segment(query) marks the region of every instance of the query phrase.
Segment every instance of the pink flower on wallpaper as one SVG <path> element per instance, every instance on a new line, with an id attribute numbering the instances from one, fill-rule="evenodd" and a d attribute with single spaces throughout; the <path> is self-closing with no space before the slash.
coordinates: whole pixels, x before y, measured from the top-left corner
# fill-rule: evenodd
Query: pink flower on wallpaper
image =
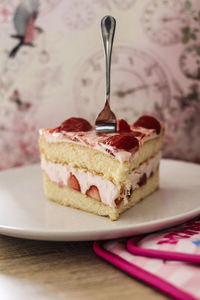
<path id="1" fill-rule="evenodd" d="M 113 3 L 120 9 L 121 9 L 125 10 L 130 8 L 135 4 L 136 0 L 113 0 Z"/>
<path id="2" fill-rule="evenodd" d="M 64 22 L 69 29 L 74 30 L 82 30 L 91 26 L 94 21 L 95 17 L 95 11 L 94 4 L 92 1 L 88 0 L 76 0 L 72 1 L 67 1 L 65 5 L 65 11 L 63 17 Z"/>
<path id="3" fill-rule="evenodd" d="M 5 1 L 1 1 L 0 4 L 0 24 L 10 23 L 12 20 L 14 12 L 16 6 L 14 2 L 16 1 L 12 0 L 7 0 Z"/>
<path id="4" fill-rule="evenodd" d="M 0 127 L 1 140 L 0 141 L 0 170 L 12 167 L 20 166 L 26 164 L 37 162 L 39 160 L 38 137 L 38 128 L 29 122 L 25 120 L 18 118 L 14 118 L 13 120 L 9 120 L 13 123 L 8 124 L 7 127 Z"/>
<path id="5" fill-rule="evenodd" d="M 7 99 L 3 106 L 1 106 L 0 115 L 1 113 L 0 122 L 0 158 L 1 156 L 0 165 L 0 170 L 12 167 L 19 166 L 29 163 L 37 162 L 39 158 L 38 143 L 38 129 L 35 124 L 35 121 L 33 117 L 34 110 L 31 103 L 22 99 L 24 98 L 18 89 L 15 89 Z"/>
<path id="6" fill-rule="evenodd" d="M 0 144 L 0 158 L 4 157 L 0 161 L 0 170 L 22 165 L 33 163 L 39 161 L 39 155 L 38 132 L 38 127 L 34 123 L 35 121 L 33 117 L 31 117 L 31 112 L 25 115 L 24 116 L 24 112 L 15 111 L 14 116 L 11 112 L 13 111 L 8 111 L 8 115 L 3 117 L 7 120 L 4 126 L 0 126 L 0 133 L 1 137 Z M 26 117 L 29 115 L 30 119 Z"/>
<path id="7" fill-rule="evenodd" d="M 17 133 L 25 133 L 29 130 L 29 126 L 26 121 L 25 121 L 21 119 L 15 119 L 13 122 L 12 127 L 14 132 Z"/>
<path id="8" fill-rule="evenodd" d="M 32 68 L 32 76 L 29 80 L 29 88 L 25 85 L 20 87 L 21 88 L 16 87 L 16 80 L 14 74 L 19 74 L 27 64 L 27 60 L 31 58 L 32 49 L 27 49 L 27 54 L 23 51 L 19 52 L 19 55 L 12 60 L 13 64 L 16 68 L 15 73 L 12 69 L 8 68 L 6 73 L 4 73 L 4 79 L 6 80 L 13 75 L 12 80 L 13 78 L 12 84 L 7 88 L 1 89 L 2 97 L 2 101 L 0 104 L 0 137 L 1 135 L 0 144 L 0 170 L 32 163 L 39 162 L 39 156 L 38 131 L 42 120 L 38 117 L 38 113 L 43 105 L 43 101 L 47 99 L 45 95 L 43 94 L 45 90 L 49 89 L 49 84 L 52 88 L 56 88 L 58 85 L 62 85 L 62 67 L 59 65 L 55 65 L 52 72 L 52 66 L 49 61 L 45 63 L 40 63 Z M 40 53 L 40 49 L 36 48 L 36 54 Z"/>
<path id="9" fill-rule="evenodd" d="M 53 10 L 57 8 L 56 7 L 60 5 L 60 3 L 64 0 L 44 0 L 40 1 L 40 13 L 41 15 L 45 15 L 49 13 Z"/>

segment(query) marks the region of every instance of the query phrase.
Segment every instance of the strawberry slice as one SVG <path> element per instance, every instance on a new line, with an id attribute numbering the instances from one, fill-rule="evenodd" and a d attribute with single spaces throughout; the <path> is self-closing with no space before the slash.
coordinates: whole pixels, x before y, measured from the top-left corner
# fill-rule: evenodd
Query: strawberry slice
<path id="1" fill-rule="evenodd" d="M 157 134 L 159 134 L 161 130 L 161 126 L 159 121 L 155 118 L 151 116 L 148 115 L 144 115 L 140 117 L 133 125 L 136 127 L 143 127 L 149 129 L 155 129 Z"/>
<path id="2" fill-rule="evenodd" d="M 100 194 L 98 188 L 94 185 L 90 186 L 90 188 L 86 191 L 86 195 L 99 201 L 101 201 L 101 199 Z"/>
<path id="3" fill-rule="evenodd" d="M 55 132 L 60 132 L 61 131 L 60 126 L 55 128 L 49 129 L 49 133 L 51 134 Z"/>
<path id="4" fill-rule="evenodd" d="M 76 177 L 77 176 L 74 176 L 71 172 L 68 180 L 68 187 L 69 187 L 80 192 L 81 191 L 79 182 L 78 181 Z"/>
<path id="5" fill-rule="evenodd" d="M 73 132 L 90 131 L 92 128 L 91 124 L 86 120 L 82 118 L 79 118 L 73 117 L 64 121 L 60 126 L 53 129 L 51 129 L 51 133 L 54 132 L 58 132 L 62 131 Z"/>
<path id="6" fill-rule="evenodd" d="M 119 119 L 121 120 L 117 120 L 117 131 L 120 132 L 130 132 L 131 130 L 129 124 L 123 119 Z"/>
<path id="7" fill-rule="evenodd" d="M 139 143 L 136 137 L 135 138 L 133 134 L 125 134 L 121 135 L 115 135 L 108 138 L 105 142 L 105 143 L 114 147 L 118 149 L 122 149 L 128 151 L 132 151 L 133 149 L 137 150 L 139 146 Z"/>
<path id="8" fill-rule="evenodd" d="M 119 206 L 123 199 L 124 198 L 117 198 L 116 200 L 115 198 L 115 203 L 117 207 Z"/>
<path id="9" fill-rule="evenodd" d="M 140 178 L 138 184 L 140 186 L 144 186 L 142 185 L 146 184 L 147 180 L 147 177 L 145 172 Z"/>
<path id="10" fill-rule="evenodd" d="M 92 127 L 90 123 L 86 120 L 82 118 L 79 118 L 73 117 L 66 120 L 60 125 L 61 129 L 61 130 L 68 131 L 76 132 L 83 131 L 88 131 L 92 129 Z"/>

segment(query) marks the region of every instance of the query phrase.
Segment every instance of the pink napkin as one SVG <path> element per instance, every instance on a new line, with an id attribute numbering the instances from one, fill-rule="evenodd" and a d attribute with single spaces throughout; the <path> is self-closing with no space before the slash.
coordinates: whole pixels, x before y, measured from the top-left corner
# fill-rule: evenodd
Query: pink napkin
<path id="1" fill-rule="evenodd" d="M 121 239 L 94 243 L 94 251 L 100 256 L 129 274 L 149 284 L 172 297 L 176 299 L 189 300 L 200 299 L 200 217 L 181 225 L 159 232 L 127 239 Z"/>

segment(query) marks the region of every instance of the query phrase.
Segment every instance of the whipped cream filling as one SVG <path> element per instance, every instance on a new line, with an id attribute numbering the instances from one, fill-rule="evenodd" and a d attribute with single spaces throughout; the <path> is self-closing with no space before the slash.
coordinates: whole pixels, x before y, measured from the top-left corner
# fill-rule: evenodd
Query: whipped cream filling
<path id="1" fill-rule="evenodd" d="M 138 183 L 140 179 L 143 174 L 146 174 L 147 179 L 148 178 L 152 175 L 151 174 L 155 172 L 158 167 L 159 163 L 160 160 L 162 155 L 160 150 L 160 152 L 159 153 L 154 156 L 154 157 L 140 165 L 138 169 L 134 170 L 130 175 L 130 179 L 131 185 L 133 190 L 138 187 Z"/>
<path id="2" fill-rule="evenodd" d="M 112 155 L 121 162 L 132 160 L 138 155 L 138 150 L 137 152 L 134 148 L 132 152 L 121 149 L 117 149 L 113 146 L 104 143 L 105 137 L 100 136 L 93 130 L 86 132 L 67 132 L 63 131 L 59 132 L 50 132 L 49 129 L 40 129 L 39 133 L 44 137 L 47 142 L 51 143 L 68 142 L 85 146 L 90 147 L 97 150 L 102 152 L 108 155 Z M 141 133 L 141 136 L 135 136 L 138 140 L 141 146 L 145 141 L 159 137 L 161 134 L 157 135 L 154 129 L 146 129 L 142 127 L 138 127 L 137 130 L 131 125 L 131 129 L 136 131 Z M 109 136 L 116 135 L 116 133 L 112 134 L 109 134 Z"/>
<path id="3" fill-rule="evenodd" d="M 86 194 L 87 190 L 93 185 L 98 188 L 101 199 L 102 202 L 110 206 L 114 206 L 114 200 L 118 198 L 120 191 L 120 185 L 115 184 L 108 180 L 104 178 L 94 174 L 90 172 L 86 172 L 81 169 L 76 169 L 69 165 L 64 165 L 48 161 L 42 156 L 41 162 L 41 166 L 42 170 L 46 173 L 51 180 L 55 182 L 61 186 L 64 185 L 68 186 L 68 180 L 71 174 L 75 176 L 79 183 L 80 187 L 80 193 Z"/>
<path id="4" fill-rule="evenodd" d="M 75 176 L 79 182 L 81 193 L 85 194 L 88 189 L 93 185 L 97 187 L 99 191 L 100 196 L 103 203 L 112 207 L 116 207 L 115 200 L 119 198 L 120 196 L 121 185 L 110 181 L 102 177 L 97 175 L 90 172 L 86 172 L 81 169 L 76 169 L 69 165 L 64 165 L 57 163 L 55 163 L 48 161 L 42 155 L 41 162 L 41 167 L 43 171 L 47 174 L 51 181 L 56 182 L 59 186 L 63 186 L 63 185 L 67 186 L 70 175 L 71 174 Z M 130 174 L 130 181 L 133 191 L 138 187 L 138 183 L 142 175 L 145 173 L 148 179 L 151 175 L 151 174 L 155 172 L 158 166 L 161 156 L 160 152 L 149 160 L 140 165 L 141 166 Z"/>

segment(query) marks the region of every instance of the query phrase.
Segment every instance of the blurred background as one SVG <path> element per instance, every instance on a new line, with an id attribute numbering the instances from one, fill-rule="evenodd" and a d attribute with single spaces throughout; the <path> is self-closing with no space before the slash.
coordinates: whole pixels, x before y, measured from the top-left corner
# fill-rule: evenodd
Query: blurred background
<path id="1" fill-rule="evenodd" d="M 55 127 L 68 117 L 75 116 L 81 116 L 94 123 L 96 115 L 102 108 L 104 104 L 105 69 L 100 27 L 101 18 L 105 15 L 110 14 L 116 18 L 117 23 L 112 60 L 111 89 L 111 106 L 118 118 L 123 118 L 132 123 L 143 113 L 154 115 L 166 124 L 165 142 L 163 156 L 200 163 L 200 4 L 199 0 L 87 0 L 0 0 L 0 170 L 32 163 L 39 161 L 38 140 L 38 128 L 43 127 Z"/>

